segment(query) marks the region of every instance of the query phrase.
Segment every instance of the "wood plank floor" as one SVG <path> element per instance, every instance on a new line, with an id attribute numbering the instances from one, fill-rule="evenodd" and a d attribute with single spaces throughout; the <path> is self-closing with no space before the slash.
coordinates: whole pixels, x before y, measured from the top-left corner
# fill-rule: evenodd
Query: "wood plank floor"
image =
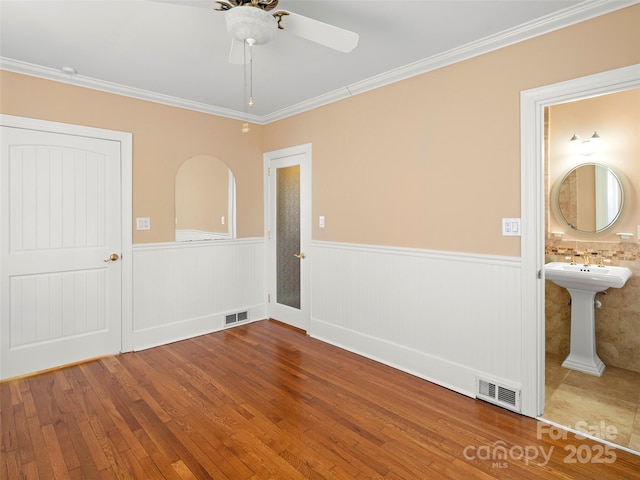
<path id="1" fill-rule="evenodd" d="M 564 440 L 560 431 L 531 419 L 450 391 L 417 378 L 307 337 L 304 333 L 273 321 L 263 321 L 136 353 L 128 353 L 1 383 L 1 479 L 373 479 L 502 478 L 525 479 L 555 478 L 568 479 L 640 479 L 640 457 L 565 433 Z"/>

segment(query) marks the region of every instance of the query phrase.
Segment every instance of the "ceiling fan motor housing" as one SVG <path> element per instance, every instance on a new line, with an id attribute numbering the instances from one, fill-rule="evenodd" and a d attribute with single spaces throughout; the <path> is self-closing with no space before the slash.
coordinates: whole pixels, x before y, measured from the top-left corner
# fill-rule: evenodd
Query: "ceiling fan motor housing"
<path id="1" fill-rule="evenodd" d="M 237 39 L 244 42 L 252 38 L 255 44 L 264 44 L 270 42 L 275 36 L 278 29 L 277 20 L 268 12 L 260 8 L 248 6 L 240 6 L 231 9 L 225 12 L 226 25 L 229 32 Z"/>

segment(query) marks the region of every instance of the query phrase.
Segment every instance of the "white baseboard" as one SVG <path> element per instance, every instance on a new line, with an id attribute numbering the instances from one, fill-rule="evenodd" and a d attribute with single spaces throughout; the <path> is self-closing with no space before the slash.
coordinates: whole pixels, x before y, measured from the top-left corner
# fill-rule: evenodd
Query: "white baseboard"
<path id="1" fill-rule="evenodd" d="M 133 339 L 134 351 L 142 350 L 219 331 L 241 325 L 265 319 L 266 317 L 266 305 L 262 304 L 238 309 L 238 311 L 247 311 L 250 313 L 248 320 L 235 323 L 231 325 L 225 325 L 225 315 L 235 312 L 227 312 L 186 319 L 170 324 L 161 325 L 136 331 L 133 332 Z"/>
<path id="2" fill-rule="evenodd" d="M 311 321 L 312 327 L 310 336 L 317 339 L 344 349 L 426 380 L 461 394 L 471 397 L 475 397 L 475 384 L 476 372 L 456 363 L 399 345 L 379 338 L 375 338 L 364 334 L 326 323 L 312 317 Z"/>

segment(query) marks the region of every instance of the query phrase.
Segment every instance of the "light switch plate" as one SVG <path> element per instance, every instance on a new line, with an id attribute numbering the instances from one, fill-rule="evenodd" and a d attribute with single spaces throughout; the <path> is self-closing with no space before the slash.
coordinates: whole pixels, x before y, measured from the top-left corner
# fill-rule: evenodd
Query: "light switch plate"
<path id="1" fill-rule="evenodd" d="M 502 236 L 521 236 L 521 218 L 502 218 Z"/>
<path id="2" fill-rule="evenodd" d="M 150 218 L 148 217 L 139 217 L 137 218 L 136 219 L 136 229 L 139 230 L 150 230 Z"/>

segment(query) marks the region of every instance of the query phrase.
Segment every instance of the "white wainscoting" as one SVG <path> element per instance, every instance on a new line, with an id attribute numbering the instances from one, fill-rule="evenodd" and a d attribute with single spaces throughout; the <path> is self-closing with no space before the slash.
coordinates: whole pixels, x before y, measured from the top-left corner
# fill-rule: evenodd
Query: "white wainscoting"
<path id="1" fill-rule="evenodd" d="M 248 310 L 248 322 L 266 318 L 265 263 L 265 242 L 263 238 L 197 242 L 133 245 L 133 325 L 132 342 L 134 351 L 172 342 L 219 330 L 225 328 L 225 315 Z"/>
<path id="2" fill-rule="evenodd" d="M 312 301 L 309 334 L 314 337 L 397 368 L 469 396 L 475 396 L 475 378 L 479 376 L 516 389 L 520 388 L 522 374 L 521 337 L 521 258 L 317 242 L 312 242 L 310 260 L 312 264 Z"/>
<path id="3" fill-rule="evenodd" d="M 316 241 L 311 243 L 311 318 L 309 335 L 428 380 L 469 396 L 475 396 L 475 380 L 479 377 L 519 390 L 522 382 L 523 362 L 521 351 L 521 258 L 333 243 Z M 139 350 L 223 329 L 225 315 L 249 310 L 249 322 L 267 318 L 265 279 L 265 240 L 261 239 L 134 245 L 133 253 L 133 350 Z"/>

